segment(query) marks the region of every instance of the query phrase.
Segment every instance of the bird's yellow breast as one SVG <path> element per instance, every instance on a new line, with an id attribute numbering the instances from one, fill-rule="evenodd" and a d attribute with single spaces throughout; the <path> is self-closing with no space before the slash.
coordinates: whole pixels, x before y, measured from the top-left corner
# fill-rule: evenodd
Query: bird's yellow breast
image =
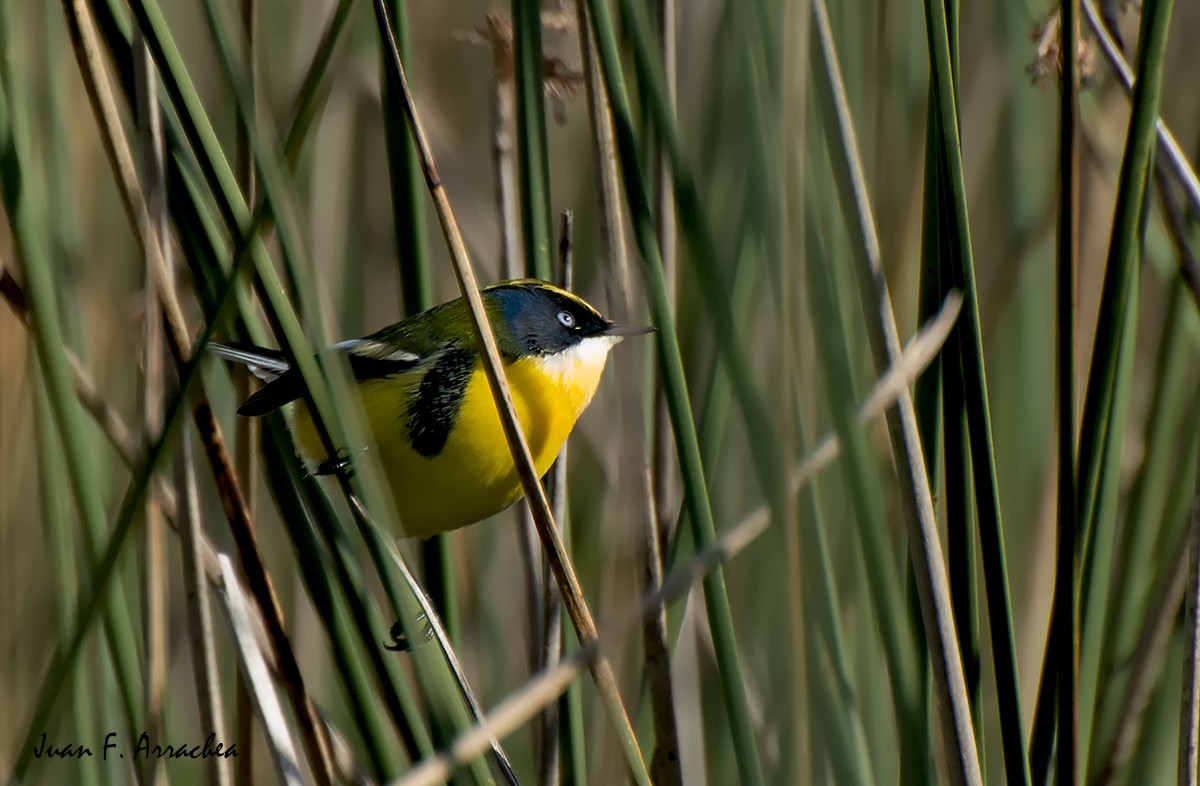
<path id="1" fill-rule="evenodd" d="M 427 458 L 413 449 L 409 434 L 409 407 L 420 384 L 420 374 L 402 374 L 384 379 L 365 381 L 360 387 L 365 412 L 405 530 L 408 536 L 426 537 L 483 520 L 510 505 L 522 496 L 522 489 L 485 373 L 477 361 L 442 450 Z M 597 388 L 612 340 L 604 337 L 584 340 L 581 344 L 554 355 L 523 357 L 504 366 L 515 408 L 540 477 L 548 469 Z M 325 458 L 307 413 L 302 405 L 297 408 L 297 439 L 313 461 Z"/>

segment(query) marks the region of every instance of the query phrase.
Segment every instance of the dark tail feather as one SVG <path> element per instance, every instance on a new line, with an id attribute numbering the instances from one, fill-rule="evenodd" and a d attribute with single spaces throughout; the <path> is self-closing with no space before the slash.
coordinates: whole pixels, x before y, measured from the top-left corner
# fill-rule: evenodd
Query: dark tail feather
<path id="1" fill-rule="evenodd" d="M 232 361 L 246 365 L 253 375 L 267 382 L 238 408 L 239 415 L 254 417 L 266 415 L 299 398 L 302 394 L 301 378 L 290 367 L 283 352 L 249 344 L 235 343 L 226 345 L 213 342 L 208 346 L 213 353 Z"/>
<path id="2" fill-rule="evenodd" d="M 302 380 L 297 372 L 289 370 L 272 381 L 268 382 L 246 400 L 238 409 L 238 415 L 250 417 L 257 417 L 266 415 L 300 398 L 303 393 Z"/>
<path id="3" fill-rule="evenodd" d="M 257 377 L 266 381 L 272 381 L 287 372 L 290 367 L 284 354 L 278 350 L 269 349 L 246 343 L 236 342 L 228 344 L 210 342 L 208 348 L 212 353 L 231 361 L 245 365 Z"/>

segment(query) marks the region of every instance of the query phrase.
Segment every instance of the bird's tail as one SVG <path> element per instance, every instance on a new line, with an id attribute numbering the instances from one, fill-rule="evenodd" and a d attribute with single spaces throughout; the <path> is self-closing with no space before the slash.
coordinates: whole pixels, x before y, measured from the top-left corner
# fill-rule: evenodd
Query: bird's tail
<path id="1" fill-rule="evenodd" d="M 299 398 L 304 390 L 299 376 L 290 366 L 282 352 L 247 344 L 226 345 L 213 342 L 208 345 L 213 353 L 232 361 L 246 365 L 251 373 L 266 383 L 238 408 L 239 415 L 255 417 L 265 415 Z"/>
<path id="2" fill-rule="evenodd" d="M 266 382 L 271 382 L 289 370 L 290 366 L 282 352 L 247 344 L 225 344 L 210 342 L 207 347 L 215 354 L 225 359 L 245 365 L 253 375 Z"/>

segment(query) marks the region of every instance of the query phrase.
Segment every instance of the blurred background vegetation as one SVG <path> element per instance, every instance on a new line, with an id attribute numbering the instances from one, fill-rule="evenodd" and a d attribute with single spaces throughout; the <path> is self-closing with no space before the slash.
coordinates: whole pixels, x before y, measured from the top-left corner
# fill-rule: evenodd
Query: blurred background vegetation
<path id="1" fill-rule="evenodd" d="M 570 3 L 388 2 L 418 113 L 481 285 L 523 274 L 558 279 L 559 211 L 573 211 L 573 290 L 611 315 L 659 324 L 659 342 L 619 346 L 599 392 L 571 438 L 558 516 L 642 754 L 630 753 L 586 670 L 547 712 L 497 731 L 519 782 L 610 784 L 649 774 L 660 783 L 1027 781 L 1168 782 L 1175 774 L 1189 632 L 1182 604 L 1200 435 L 1195 205 L 1162 155 L 1145 185 L 1150 123 L 1157 113 L 1193 163 L 1200 154 L 1196 3 L 1101 3 L 1144 87 L 1136 113 L 1085 19 L 1078 45 L 1078 135 L 1060 136 L 1059 5 L 1031 2 L 956 3 L 590 0 L 597 61 L 580 51 L 582 10 Z M 177 338 L 256 339 L 302 351 L 368 332 L 460 293 L 370 2 L 0 2 L 0 293 L 0 770 L 28 783 L 214 782 L 212 763 L 29 759 L 39 734 L 100 749 L 107 730 L 197 744 L 214 727 L 198 709 L 195 633 L 205 613 L 187 601 L 197 576 L 176 533 L 190 517 L 243 574 L 253 560 L 229 482 L 214 481 L 211 423 L 220 425 L 303 685 L 336 737 L 332 780 L 392 781 L 463 733 L 471 722 L 435 642 L 398 654 L 379 649 L 396 618 L 421 642 L 425 626 L 405 594 L 369 469 L 356 489 L 379 524 L 357 522 L 336 482 L 307 477 L 276 419 L 252 430 L 233 414 L 247 381 L 210 358 L 182 396 Z M 440 609 L 464 674 L 485 713 L 522 688 L 558 648 L 542 617 L 556 595 L 522 502 L 491 520 L 427 543 L 398 544 Z M 854 413 L 888 365 L 887 321 L 872 264 L 881 262 L 901 344 L 937 313 L 950 290 L 965 294 L 954 332 L 914 394 L 925 464 L 913 464 L 911 420 L 896 412 L 860 427 Z M 272 782 L 285 755 L 264 740 L 259 678 L 241 678 L 221 593 L 212 593 L 215 692 L 242 783 Z M 671 575 L 712 544 L 704 523 L 709 499 L 717 536 L 770 509 L 770 525 L 723 564 L 723 578 L 673 596 L 664 626 L 632 624 L 652 575 Z M 278 682 L 304 782 L 327 782 L 324 759 L 295 702 L 295 671 Z M 844 453 L 800 489 L 783 481 L 832 432 Z M 910 550 L 925 499 L 936 513 L 935 573 Z M 326 395 L 357 446 L 344 377 L 330 367 Z M 957 660 L 965 711 L 950 711 L 937 666 Z M 952 659 L 940 661 L 927 627 L 953 608 Z M 1079 651 L 1048 636 L 1056 583 L 1065 614 Z M 455 781 L 506 780 L 494 758 L 473 758 Z M 159 289 L 178 293 L 180 333 L 164 332 Z M 1057 446 L 1080 439 L 1079 456 L 1065 497 Z M 1062 197 L 1077 196 L 1077 261 L 1059 251 L 1072 245 Z M 152 272 L 158 236 L 176 271 L 168 283 Z M 231 264 L 244 256 L 231 301 L 218 310 Z M 686 387 L 672 388 L 671 349 L 678 341 Z M 1077 559 L 1055 560 L 1061 532 L 1071 531 Z M 153 505 L 143 502 L 150 456 L 158 461 Z M 1065 391 L 1074 396 L 1070 431 L 1058 416 Z M 127 427 L 124 450 L 114 447 L 115 416 Z M 1078 291 L 1064 319 L 1061 283 Z M 1073 379 L 1055 373 L 1063 346 Z M 687 470 L 697 447 L 706 479 Z M 154 164 L 156 123 L 166 157 Z"/>

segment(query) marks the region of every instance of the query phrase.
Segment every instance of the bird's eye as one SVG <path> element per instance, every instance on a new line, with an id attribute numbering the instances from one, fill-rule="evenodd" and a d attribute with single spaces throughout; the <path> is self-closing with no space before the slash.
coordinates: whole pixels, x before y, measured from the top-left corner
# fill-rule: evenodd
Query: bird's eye
<path id="1" fill-rule="evenodd" d="M 569 329 L 573 329 L 576 325 L 575 317 L 569 312 L 564 310 L 557 313 L 557 319 L 562 326 Z"/>

